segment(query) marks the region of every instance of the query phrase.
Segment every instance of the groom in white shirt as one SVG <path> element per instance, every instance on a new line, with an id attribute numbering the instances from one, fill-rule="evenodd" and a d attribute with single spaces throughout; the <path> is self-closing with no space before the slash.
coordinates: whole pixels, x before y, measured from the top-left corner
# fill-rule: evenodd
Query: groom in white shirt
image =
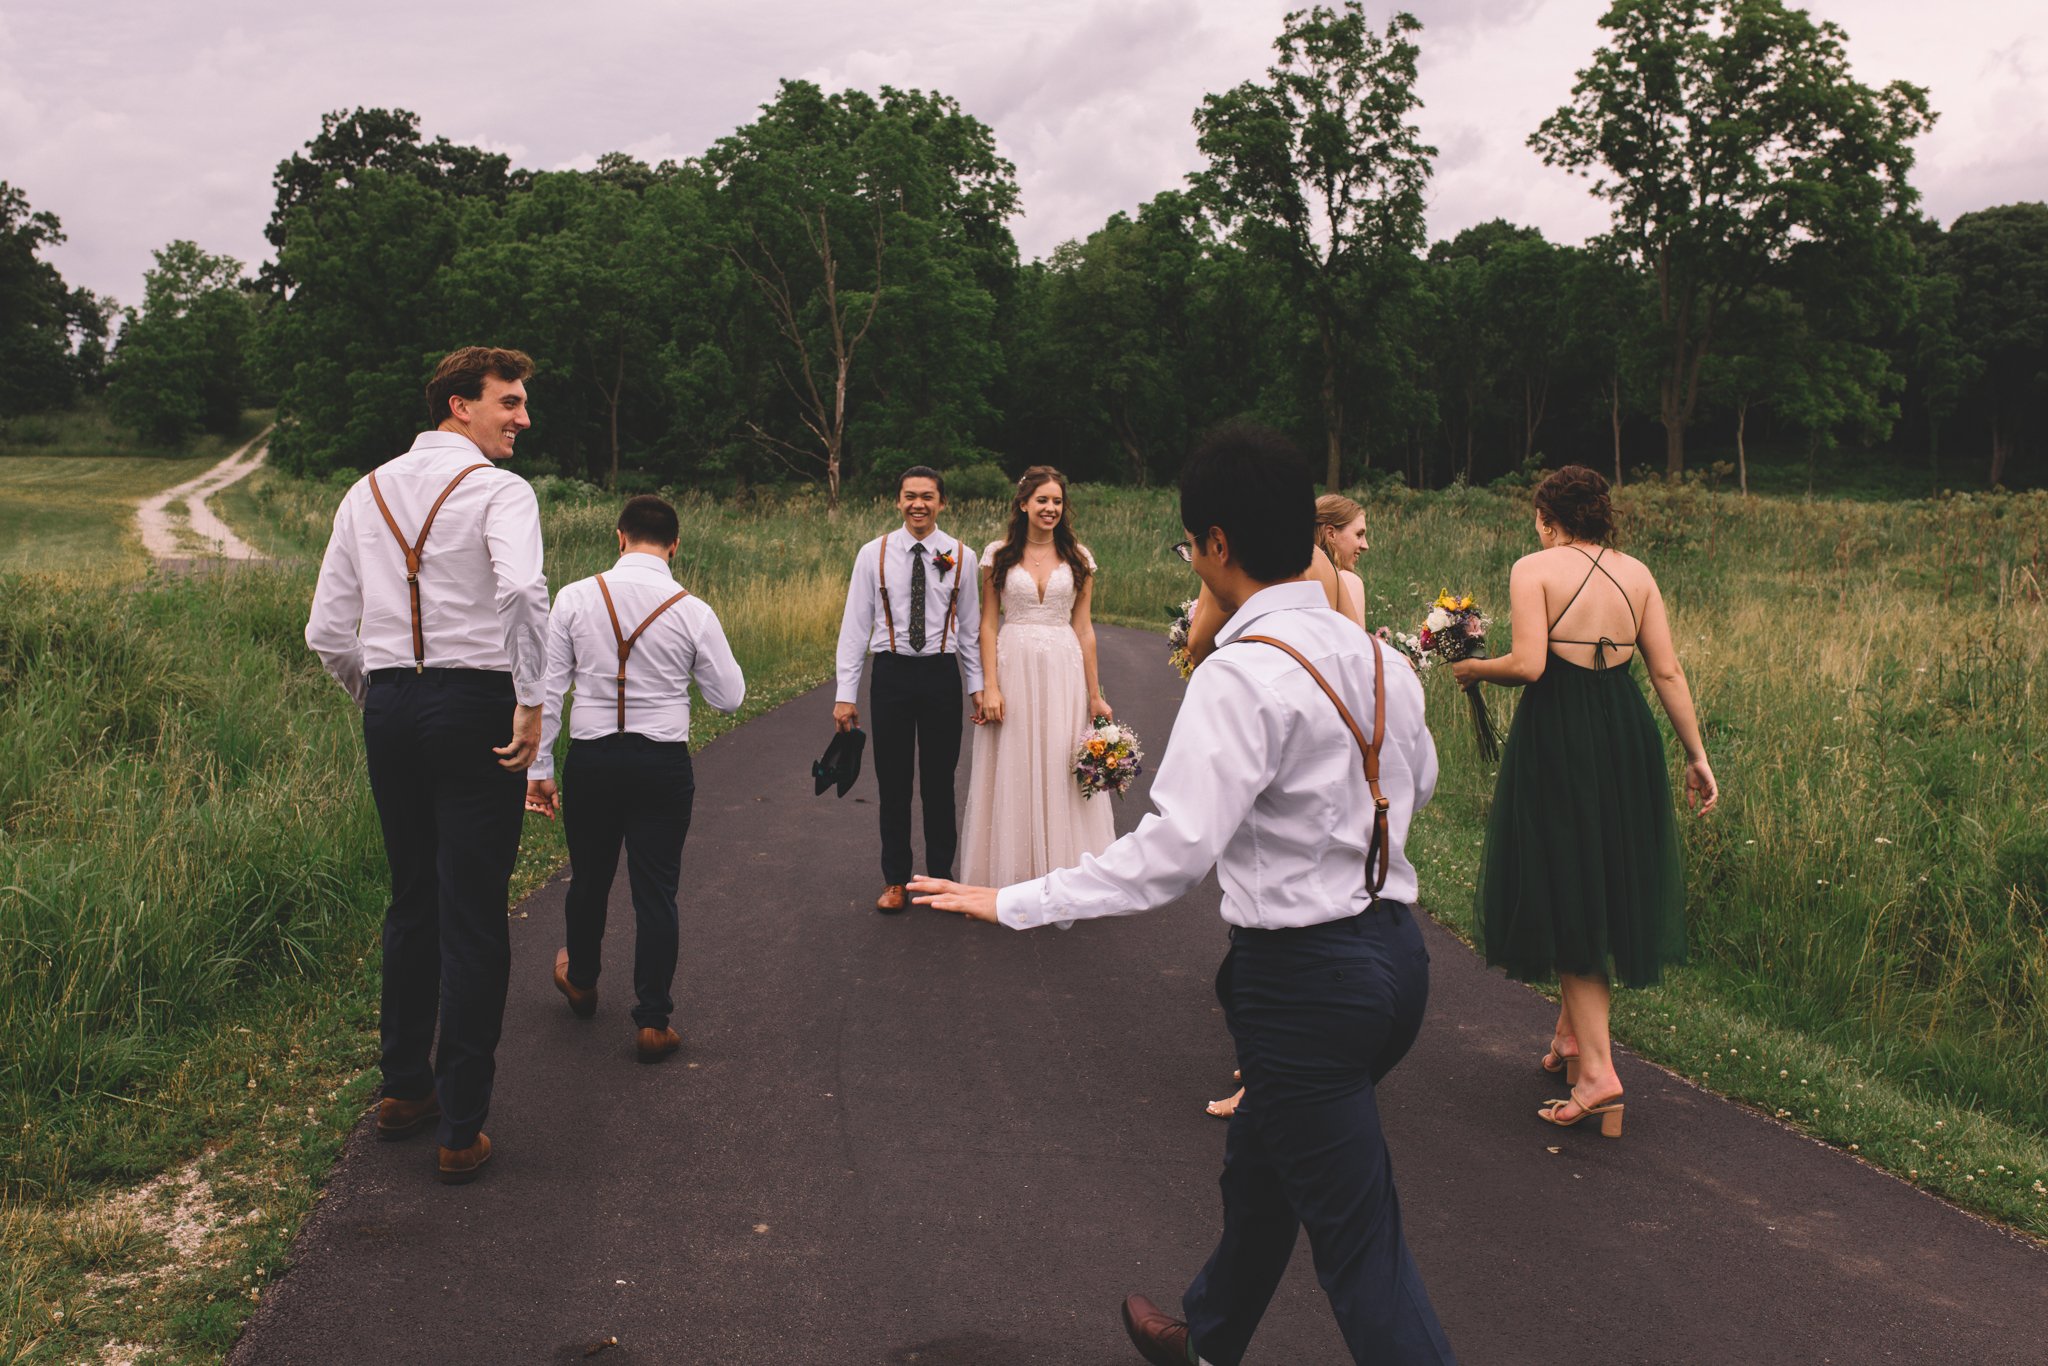
<path id="1" fill-rule="evenodd" d="M 1232 944 L 1215 981 L 1247 1089 L 1228 1129 L 1223 1175 L 1224 1228 L 1213 1255 L 1183 1295 L 1184 1322 L 1134 1294 L 1125 1301 L 1122 1321 L 1141 1355 L 1155 1366 L 1238 1366 L 1305 1226 L 1317 1274 L 1354 1361 L 1405 1365 L 1455 1360 L 1406 1245 L 1374 1088 L 1408 1050 L 1422 1025 L 1429 965 L 1413 905 L 1418 884 L 1404 847 L 1414 813 L 1432 796 L 1438 767 L 1417 677 L 1330 606 L 1321 588 L 1304 578 L 1314 534 L 1315 489 L 1300 455 L 1277 433 L 1242 425 L 1217 432 L 1191 455 L 1181 479 L 1181 514 L 1193 568 L 1229 619 L 1190 682 L 1150 793 L 1155 810 L 1099 856 L 1000 891 L 920 877 L 909 884 L 917 902 L 1017 928 L 1144 911 L 1181 897 L 1215 866 Z M 1274 637 L 1309 661 L 1368 735 L 1379 706 L 1385 707 L 1375 785 L 1338 707 L 1289 651 L 1249 637 Z M 1385 797 L 1385 826 L 1376 833 L 1375 795 Z"/>
<path id="2" fill-rule="evenodd" d="M 958 843 L 954 788 L 963 726 L 962 677 L 978 716 L 984 683 L 979 649 L 979 584 L 974 552 L 936 525 L 945 500 L 940 472 L 918 465 L 900 475 L 896 505 L 903 525 L 861 547 L 852 573 L 838 641 L 834 721 L 840 733 L 859 726 L 858 694 L 864 671 L 873 660 L 870 704 L 885 887 L 875 905 L 884 914 L 903 911 L 913 863 L 910 814 L 913 772 L 921 799 L 927 868 L 934 876 L 951 877 Z"/>

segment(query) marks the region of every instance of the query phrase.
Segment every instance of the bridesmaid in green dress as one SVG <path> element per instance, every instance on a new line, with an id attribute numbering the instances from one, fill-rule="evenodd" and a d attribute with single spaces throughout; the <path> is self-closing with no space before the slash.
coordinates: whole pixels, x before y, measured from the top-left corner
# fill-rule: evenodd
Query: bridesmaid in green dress
<path id="1" fill-rule="evenodd" d="M 1478 885 L 1477 904 L 1485 959 L 1523 981 L 1559 980 L 1562 1007 L 1543 1070 L 1567 1075 L 1570 1098 L 1546 1103 L 1538 1116 L 1561 1127 L 1598 1116 L 1605 1136 L 1620 1137 L 1623 1088 L 1614 1067 L 1609 1036 L 1610 978 L 1632 987 L 1652 984 L 1685 954 L 1683 867 L 1662 739 L 1631 668 L 1638 653 L 1685 753 L 1684 787 L 1692 809 L 1703 814 L 1716 804 L 1718 792 L 1656 580 L 1643 563 L 1610 547 L 1614 519 L 1605 478 L 1587 467 L 1570 465 L 1549 475 L 1534 491 L 1535 527 L 1542 549 L 1517 561 L 1510 576 L 1512 652 L 1496 658 L 1459 661 L 1452 668 L 1461 686 L 1487 682 L 1527 687 L 1504 746 Z"/>

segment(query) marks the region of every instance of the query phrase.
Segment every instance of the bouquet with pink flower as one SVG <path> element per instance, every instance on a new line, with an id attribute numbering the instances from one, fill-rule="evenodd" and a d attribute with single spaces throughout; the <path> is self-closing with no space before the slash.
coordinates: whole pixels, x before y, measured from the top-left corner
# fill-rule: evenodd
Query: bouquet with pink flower
<path id="1" fill-rule="evenodd" d="M 1413 635 L 1394 633 L 1390 642 L 1413 660 L 1420 674 L 1438 663 L 1449 664 L 1465 658 L 1485 658 L 1485 636 L 1491 620 L 1476 607 L 1472 595 L 1455 595 L 1445 589 L 1434 600 L 1421 626 Z M 1491 764 L 1499 758 L 1499 740 L 1491 715 L 1476 685 L 1465 690 L 1482 760 Z"/>
<path id="2" fill-rule="evenodd" d="M 1099 792 L 1110 792 L 1121 797 L 1142 770 L 1143 753 L 1134 730 L 1104 717 L 1097 717 L 1089 730 L 1083 733 L 1076 750 L 1074 774 L 1085 798 L 1091 798 Z"/>

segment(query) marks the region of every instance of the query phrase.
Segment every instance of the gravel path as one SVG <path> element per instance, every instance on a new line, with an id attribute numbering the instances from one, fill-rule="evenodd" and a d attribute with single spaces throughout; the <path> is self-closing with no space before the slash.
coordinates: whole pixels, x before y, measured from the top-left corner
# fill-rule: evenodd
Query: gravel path
<path id="1" fill-rule="evenodd" d="M 267 558 L 239 538 L 207 505 L 207 498 L 252 474 L 265 460 L 270 430 L 268 426 L 251 441 L 196 478 L 166 489 L 138 505 L 137 523 L 146 550 L 158 563 L 185 569 L 198 560 L 252 561 Z"/>

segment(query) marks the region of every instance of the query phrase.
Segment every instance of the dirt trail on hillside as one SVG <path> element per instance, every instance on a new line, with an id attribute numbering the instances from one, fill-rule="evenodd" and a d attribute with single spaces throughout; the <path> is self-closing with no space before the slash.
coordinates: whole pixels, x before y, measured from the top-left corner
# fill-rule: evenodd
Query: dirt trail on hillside
<path id="1" fill-rule="evenodd" d="M 201 475 L 163 491 L 142 502 L 137 509 L 137 523 L 146 551 L 161 564 L 183 566 L 195 560 L 253 561 L 268 558 L 239 538 L 207 505 L 207 498 L 247 477 L 264 463 L 271 428 L 267 427 L 252 440 Z"/>

